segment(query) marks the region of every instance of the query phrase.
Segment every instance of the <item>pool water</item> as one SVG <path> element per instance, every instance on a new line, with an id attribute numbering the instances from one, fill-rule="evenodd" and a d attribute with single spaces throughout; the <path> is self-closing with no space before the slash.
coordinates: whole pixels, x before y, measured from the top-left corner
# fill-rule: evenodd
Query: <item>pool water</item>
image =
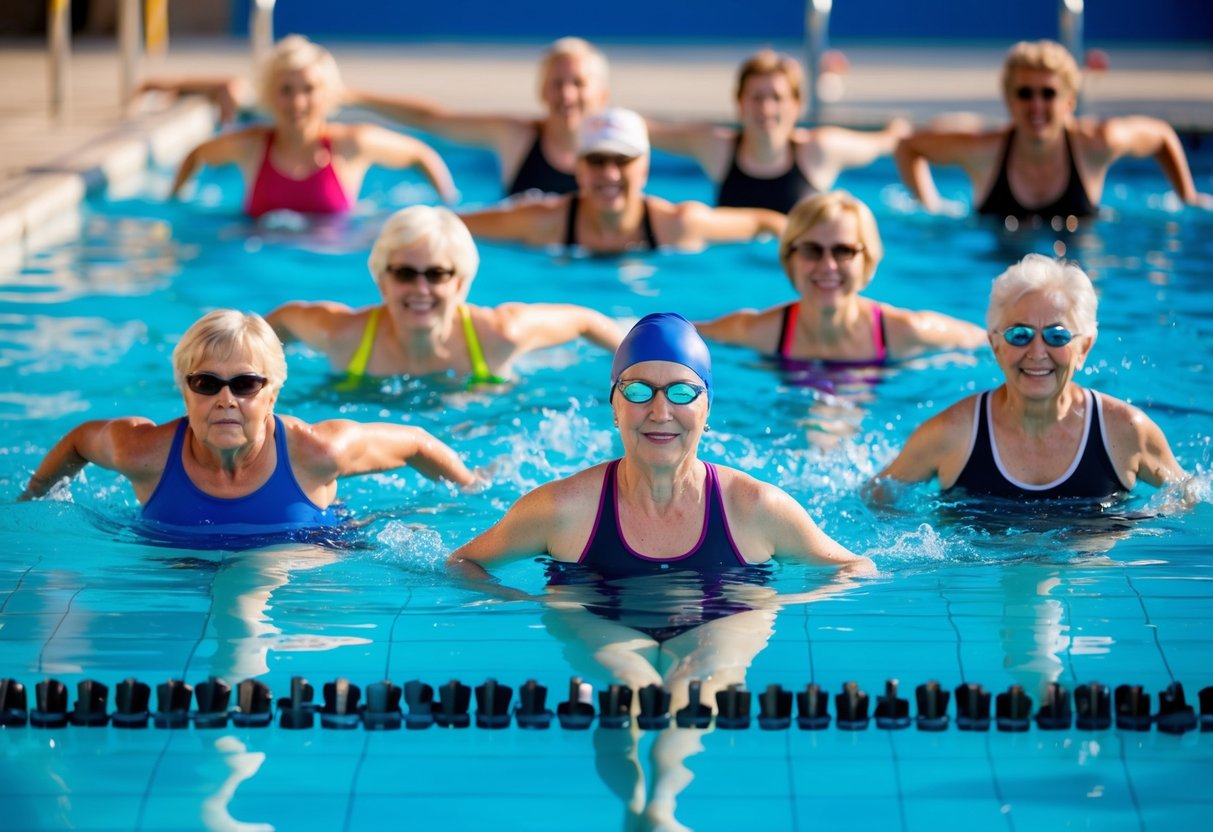
<path id="1" fill-rule="evenodd" d="M 364 688 L 379 680 L 547 685 L 549 708 L 564 700 L 573 674 L 602 689 L 612 677 L 585 649 L 584 621 L 532 601 L 505 601 L 455 586 L 441 566 L 448 551 L 490 525 L 529 488 L 621 453 L 606 402 L 610 356 L 582 343 L 531 355 L 519 365 L 519 381 L 498 390 L 466 390 L 458 379 L 388 379 L 351 394 L 338 391 L 322 357 L 294 347 L 278 411 L 311 420 L 339 417 L 423 425 L 492 475 L 492 486 L 471 496 L 406 471 L 342 481 L 339 497 L 357 523 L 337 544 L 218 550 L 179 549 L 138 535 L 134 496 L 120 477 L 92 468 L 44 502 L 12 503 L 44 452 L 82 420 L 141 414 L 162 423 L 182 412 L 168 360 L 177 337 L 206 309 L 229 306 L 265 312 L 290 299 L 330 299 L 357 306 L 377 300 L 365 263 L 368 246 L 388 212 L 433 195 L 419 179 L 373 172 L 351 221 L 302 231 L 289 222 L 257 227 L 238 217 L 239 183 L 232 171 L 208 172 L 187 204 L 163 204 L 169 173 L 156 171 L 143 197 L 90 201 L 79 240 L 28 258 L 19 271 L 0 276 L 0 484 L 10 502 L 0 518 L 0 678 L 64 681 L 72 703 L 80 679 L 146 681 L 260 678 L 279 699 L 298 675 L 316 686 L 343 677 Z M 875 698 L 896 678 L 905 697 L 930 679 L 950 690 L 966 680 L 997 694 L 1018 683 L 1037 704 L 1047 684 L 1140 684 L 1152 697 L 1178 681 L 1191 701 L 1213 681 L 1209 375 L 1213 354 L 1213 215 L 1175 206 L 1152 162 L 1123 162 L 1112 170 L 1103 221 L 1078 231 L 1008 231 L 916 213 L 887 160 L 839 181 L 874 207 L 887 253 L 868 294 L 880 300 L 982 322 L 990 280 L 1025 252 L 1066 253 L 1092 273 L 1101 296 L 1100 334 L 1082 383 L 1141 406 L 1161 425 L 1192 481 L 1195 506 L 1181 511 L 1176 495 L 1143 487 L 1123 504 L 1042 516 L 950 506 L 922 487 L 891 511 L 874 512 L 857 499 L 858 487 L 894 455 L 915 425 L 961 397 L 999 382 L 991 354 L 934 356 L 867 382 L 823 390 L 780 375 L 749 351 L 714 347 L 717 395 L 701 454 L 788 489 L 833 537 L 876 560 L 881 576 L 842 586 L 821 571 L 789 564 L 775 568 L 755 617 L 699 645 L 751 691 L 818 683 L 831 696 L 852 680 Z M 1028 733 L 896 730 L 799 730 L 789 730 L 446 729 L 388 732 L 246 728 L 162 730 L 0 728 L 0 824 L 3 828 L 358 829 L 385 823 L 421 828 L 594 829 L 664 828 L 798 830 L 844 823 L 858 828 L 928 830 L 963 819 L 968 829 L 1195 829 L 1213 817 L 1213 734 L 1029 729 Z M 589 259 L 486 243 L 471 302 L 572 301 L 628 321 L 651 311 L 676 310 L 695 320 L 792 299 L 772 240 L 693 253 Z M 495 199 L 498 174 L 487 154 L 437 142 L 470 205 Z M 711 189 L 690 163 L 658 155 L 649 191 L 675 199 L 711 199 Z M 534 594 L 544 589 L 544 566 L 527 559 L 499 570 L 502 584 Z M 1213 144 L 1188 142 L 1199 189 L 1213 192 Z M 937 176 L 944 196 L 967 199 L 958 174 Z"/>

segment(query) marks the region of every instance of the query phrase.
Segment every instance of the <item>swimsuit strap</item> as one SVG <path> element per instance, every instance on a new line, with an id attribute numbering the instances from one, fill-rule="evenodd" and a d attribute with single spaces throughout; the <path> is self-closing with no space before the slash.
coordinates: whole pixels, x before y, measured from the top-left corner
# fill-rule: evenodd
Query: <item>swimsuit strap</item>
<path id="1" fill-rule="evenodd" d="M 372 352 L 380 320 L 384 307 L 376 306 L 370 312 L 359 344 L 346 369 L 347 381 L 358 382 L 366 375 L 366 371 Z"/>
<path id="2" fill-rule="evenodd" d="M 569 195 L 569 203 L 567 215 L 564 245 L 570 247 L 577 245 L 576 234 L 576 223 L 578 210 L 579 192 L 575 191 Z"/>
<path id="3" fill-rule="evenodd" d="M 658 247 L 658 242 L 652 226 L 649 209 L 649 202 L 646 198 L 643 203 L 642 224 L 642 231 L 649 250 L 656 250 Z"/>
<path id="4" fill-rule="evenodd" d="M 888 358 L 887 337 L 882 309 L 879 303 L 873 303 L 872 310 L 872 335 L 876 361 L 883 362 Z"/>
<path id="5" fill-rule="evenodd" d="M 792 302 L 785 306 L 782 313 L 781 327 L 777 347 L 777 355 L 785 358 L 789 357 L 794 338 L 795 326 L 798 318 L 799 302 Z"/>
<path id="6" fill-rule="evenodd" d="M 484 355 L 473 324 L 469 307 L 465 305 L 460 305 L 459 309 L 463 330 L 467 344 L 469 357 L 472 368 L 469 384 L 491 383 L 496 384 L 504 383 L 504 379 L 492 373 Z"/>

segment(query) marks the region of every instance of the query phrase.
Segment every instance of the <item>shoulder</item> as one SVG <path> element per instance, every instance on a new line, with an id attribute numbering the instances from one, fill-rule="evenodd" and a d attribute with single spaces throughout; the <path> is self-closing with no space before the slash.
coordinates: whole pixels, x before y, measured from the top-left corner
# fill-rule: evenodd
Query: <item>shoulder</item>
<path id="1" fill-rule="evenodd" d="M 159 425 L 143 417 L 121 417 L 97 424 L 104 432 L 112 449 L 115 462 L 119 470 L 131 471 L 149 467 L 161 468 L 178 429 L 184 419 L 174 419 Z"/>
<path id="2" fill-rule="evenodd" d="M 1102 416 L 1102 423 L 1109 439 L 1115 443 L 1131 443 L 1143 446 L 1151 432 L 1159 430 L 1155 424 L 1143 410 L 1127 402 L 1109 395 L 1092 391 L 1092 395 L 1097 398 Z"/>
<path id="3" fill-rule="evenodd" d="M 800 509 L 799 505 L 787 492 L 775 485 L 760 480 L 742 470 L 722 465 L 714 465 L 721 491 L 732 524 L 740 520 L 750 525 L 760 520 L 793 507 Z"/>

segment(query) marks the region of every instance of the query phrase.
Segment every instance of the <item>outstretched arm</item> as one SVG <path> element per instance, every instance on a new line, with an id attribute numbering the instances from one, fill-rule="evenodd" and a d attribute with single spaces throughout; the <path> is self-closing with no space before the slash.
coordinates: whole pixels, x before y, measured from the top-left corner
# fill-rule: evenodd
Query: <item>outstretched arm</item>
<path id="1" fill-rule="evenodd" d="M 327 354 L 333 346 L 333 335 L 340 320 L 348 320 L 353 314 L 351 310 L 342 304 L 327 301 L 317 302 L 293 301 L 272 310 L 265 318 L 283 344 L 300 341 L 317 350 Z"/>
<path id="2" fill-rule="evenodd" d="M 592 309 L 572 304 L 507 303 L 498 307 L 497 312 L 501 316 L 507 336 L 523 350 L 527 351 L 559 345 L 581 337 L 602 348 L 613 352 L 622 340 L 623 332 L 614 320 Z"/>
<path id="3" fill-rule="evenodd" d="M 367 162 L 394 169 L 418 167 L 445 203 L 452 204 L 458 201 L 459 195 L 449 170 L 439 154 L 432 148 L 420 140 L 374 125 L 360 125 L 356 132 L 359 151 Z"/>
<path id="4" fill-rule="evenodd" d="M 814 184 L 820 188 L 832 187 L 839 173 L 843 170 L 867 166 L 879 158 L 893 153 L 900 140 L 911 134 L 911 125 L 905 118 L 894 118 L 884 129 L 877 131 L 861 131 L 832 126 L 814 128 L 810 134 L 813 139 L 804 146 L 810 158 L 801 160 L 803 169 L 814 171 Z"/>
<path id="5" fill-rule="evenodd" d="M 90 462 L 111 470 L 117 470 L 129 475 L 119 453 L 124 445 L 122 435 L 131 429 L 154 424 L 149 420 L 137 417 L 123 419 L 90 421 L 77 426 L 56 443 L 38 466 L 18 500 L 24 501 L 43 496 L 58 482 L 72 478 Z"/>
<path id="6" fill-rule="evenodd" d="M 453 552 L 447 560 L 448 567 L 466 577 L 483 579 L 489 577 L 483 565 L 499 564 L 527 556 L 548 553 L 547 531 L 557 523 L 553 483 L 548 483 L 521 497 L 496 524 Z"/>
<path id="7" fill-rule="evenodd" d="M 1103 126 L 1105 139 L 1114 158 L 1124 155 L 1139 157 L 1153 156 L 1175 191 L 1184 203 L 1208 208 L 1213 207 L 1213 196 L 1199 193 L 1195 186 L 1182 144 L 1173 128 L 1165 122 L 1155 118 L 1144 116 L 1128 116 L 1107 120 Z"/>
<path id="8" fill-rule="evenodd" d="M 202 143 L 189 152 L 180 165 L 171 188 L 170 197 L 177 197 L 180 190 L 195 174 L 202 165 L 247 164 L 252 162 L 251 156 L 256 152 L 259 143 L 254 138 L 265 135 L 263 130 L 256 128 L 221 135 Z"/>
<path id="9" fill-rule="evenodd" d="M 227 124 L 234 121 L 240 109 L 252 97 L 248 84 L 242 77 L 190 77 L 177 79 L 157 78 L 144 79 L 136 91 L 136 95 L 148 92 L 167 92 L 178 96 L 182 95 L 199 94 L 205 96 L 219 108 L 220 123 Z"/>
<path id="10" fill-rule="evenodd" d="M 566 197 L 555 196 L 519 204 L 509 204 L 473 212 L 461 214 L 461 218 L 475 238 L 522 242 L 537 245 L 559 242 L 554 223 L 558 214 L 562 217 L 567 215 L 567 200 L 577 196 Z"/>
<path id="11" fill-rule="evenodd" d="M 696 328 L 703 337 L 717 342 L 748 347 L 754 349 L 769 350 L 777 346 L 774 342 L 776 337 L 772 336 L 769 343 L 763 343 L 761 336 L 763 332 L 762 313 L 747 309 L 726 314 L 710 321 L 695 323 Z"/>
<path id="12" fill-rule="evenodd" d="M 786 226 L 786 216 L 778 212 L 761 208 L 713 208 L 698 202 L 686 202 L 676 206 L 683 230 L 683 237 L 712 242 L 748 241 L 764 234 L 781 236 Z"/>
<path id="13" fill-rule="evenodd" d="M 910 357 L 926 352 L 940 350 L 978 350 L 989 343 L 987 332 L 975 324 L 933 311 L 912 311 L 885 307 L 890 350 L 896 358 Z"/>
<path id="14" fill-rule="evenodd" d="M 768 530 L 775 557 L 792 559 L 818 565 L 840 566 L 849 575 L 872 574 L 877 570 L 871 560 L 850 551 L 822 531 L 798 502 L 781 489 L 769 484 L 755 482 L 761 489 L 761 494 L 755 502 L 751 521 L 756 527 Z"/>
<path id="15" fill-rule="evenodd" d="M 325 453 L 312 464 L 329 467 L 334 478 L 386 471 L 409 465 L 430 479 L 445 479 L 464 487 L 473 484 L 476 478 L 451 448 L 421 428 L 385 423 L 362 423 L 349 420 L 331 420 L 314 424 L 313 431 Z"/>
<path id="16" fill-rule="evenodd" d="M 883 470 L 861 487 L 861 497 L 870 504 L 887 505 L 895 503 L 900 491 L 896 484 L 908 484 L 926 482 L 939 476 L 941 466 L 947 456 L 954 448 L 961 425 L 956 416 L 960 405 L 955 405 L 921 425 L 913 432 L 897 457 Z M 963 442 L 967 443 L 967 433 L 963 433 Z"/>
<path id="17" fill-rule="evenodd" d="M 530 129 L 529 125 L 518 119 L 503 116 L 459 114 L 429 99 L 407 96 L 388 96 L 364 90 L 346 88 L 344 103 L 363 106 L 389 118 L 417 127 L 427 132 L 461 143 L 498 148 L 504 145 L 513 131 Z"/>
<path id="18" fill-rule="evenodd" d="M 706 122 L 680 123 L 660 121 L 646 118 L 651 145 L 667 152 L 694 158 L 704 172 L 715 181 L 723 176 L 729 159 L 736 131 L 719 127 Z"/>

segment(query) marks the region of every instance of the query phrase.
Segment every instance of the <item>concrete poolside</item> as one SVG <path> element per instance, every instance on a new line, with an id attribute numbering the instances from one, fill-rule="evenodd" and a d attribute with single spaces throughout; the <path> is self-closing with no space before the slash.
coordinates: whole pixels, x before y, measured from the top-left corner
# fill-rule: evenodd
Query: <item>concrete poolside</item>
<path id="1" fill-rule="evenodd" d="M 37 247 L 40 225 L 74 207 L 88 189 L 123 179 L 153 163 L 170 164 L 213 129 L 213 109 L 199 98 L 177 102 L 151 96 L 129 108 L 120 107 L 120 72 L 115 40 L 83 40 L 74 43 L 68 110 L 58 122 L 49 117 L 48 61 L 44 44 L 35 40 L 0 43 L 0 246 Z M 989 123 L 1001 120 L 1003 109 L 998 96 L 998 70 L 1006 45 L 974 46 L 864 45 L 840 46 L 851 66 L 841 79 L 841 99 L 824 107 L 823 121 L 865 127 L 879 125 L 898 114 L 921 124 L 942 112 L 967 112 Z M 329 43 L 348 84 L 431 97 L 461 109 L 518 113 L 537 112 L 535 71 L 543 43 Z M 738 63 L 759 44 L 604 43 L 611 65 L 614 102 L 666 118 L 731 119 L 733 74 Z M 1085 98 L 1086 112 L 1098 115 L 1144 113 L 1168 120 L 1181 130 L 1213 131 L 1213 49 L 1116 47 L 1108 49 L 1111 69 L 1089 76 Z M 168 55 L 144 59 L 143 76 L 252 75 L 248 41 L 225 39 L 173 39 Z M 797 42 L 776 45 L 797 55 Z"/>

